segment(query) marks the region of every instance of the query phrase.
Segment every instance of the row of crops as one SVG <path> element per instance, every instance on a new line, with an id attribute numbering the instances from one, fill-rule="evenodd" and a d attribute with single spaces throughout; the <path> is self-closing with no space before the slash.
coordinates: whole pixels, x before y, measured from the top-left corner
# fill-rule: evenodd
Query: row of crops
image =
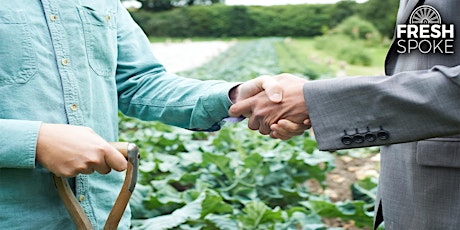
<path id="1" fill-rule="evenodd" d="M 357 183 L 353 187 L 354 194 L 359 200 L 333 203 L 326 195 L 311 193 L 305 181 L 315 179 L 324 187 L 327 173 L 334 168 L 335 153 L 318 151 L 315 140 L 307 133 L 287 141 L 274 140 L 248 129 L 245 122 L 225 125 L 222 130 L 213 133 L 195 132 L 173 127 L 156 122 L 143 122 L 120 115 L 120 134 L 122 140 L 136 142 L 141 150 L 141 161 L 139 181 L 131 201 L 133 229 L 266 229 L 330 229 L 323 222 L 323 218 L 339 218 L 345 221 L 353 221 L 357 227 L 368 227 L 372 225 L 374 190 L 376 185 L 370 181 Z M 275 74 L 285 71 L 285 65 L 279 63 L 289 63 L 290 68 L 295 68 L 292 63 L 300 62 L 295 60 L 296 54 L 290 54 L 292 61 L 280 60 L 291 52 L 282 38 L 266 38 L 239 42 L 204 66 L 180 74 L 203 79 L 221 79 L 229 81 L 243 81 L 264 74 Z M 327 72 L 318 73 L 313 70 L 299 67 L 299 74 L 307 78 L 308 73 L 314 73 L 320 77 Z"/>

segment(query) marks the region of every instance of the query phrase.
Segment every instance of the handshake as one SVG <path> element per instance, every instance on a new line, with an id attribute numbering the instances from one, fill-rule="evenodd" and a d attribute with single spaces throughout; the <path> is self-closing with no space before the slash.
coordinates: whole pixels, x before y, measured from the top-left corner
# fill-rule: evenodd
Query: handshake
<path id="1" fill-rule="evenodd" d="M 305 130 L 309 129 L 311 125 L 303 94 L 303 85 L 308 80 L 289 74 L 283 74 L 275 76 L 261 76 L 246 82 L 232 89 L 229 94 L 230 98 L 234 104 L 229 110 L 230 117 L 245 117 L 249 119 L 248 126 L 251 130 L 257 130 L 264 135 L 269 135 L 273 138 L 285 140 L 297 135 L 301 135 Z"/>

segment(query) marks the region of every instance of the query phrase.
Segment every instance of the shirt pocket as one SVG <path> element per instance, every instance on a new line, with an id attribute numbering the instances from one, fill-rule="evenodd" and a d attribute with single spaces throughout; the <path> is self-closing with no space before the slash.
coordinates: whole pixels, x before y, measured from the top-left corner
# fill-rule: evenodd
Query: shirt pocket
<path id="1" fill-rule="evenodd" d="M 443 167 L 460 168 L 460 136 L 453 137 L 435 138 L 417 142 L 417 148 L 416 159 L 418 164 L 421 165 L 426 166 Z"/>
<path id="2" fill-rule="evenodd" d="M 22 84 L 28 82 L 35 74 L 37 70 L 36 66 L 37 64 L 37 56 L 32 46 L 32 40 L 30 26 L 27 22 L 25 13 L 22 11 L 4 11 L 0 10 L 0 55 L 1 59 L 0 64 L 0 84 L 4 85 L 11 84 Z"/>
<path id="3" fill-rule="evenodd" d="M 112 11 L 103 12 L 97 11 L 90 7 L 86 6 L 79 7 L 79 12 L 83 25 L 85 40 L 85 45 L 87 53 L 89 65 L 91 68 L 97 75 L 105 77 L 111 77 L 115 75 L 117 55 L 116 13 Z"/>

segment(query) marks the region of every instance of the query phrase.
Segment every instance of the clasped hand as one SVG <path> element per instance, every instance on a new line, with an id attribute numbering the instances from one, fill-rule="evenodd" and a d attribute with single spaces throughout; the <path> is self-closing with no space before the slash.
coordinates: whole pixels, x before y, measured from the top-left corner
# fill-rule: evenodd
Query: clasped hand
<path id="1" fill-rule="evenodd" d="M 228 114 L 232 117 L 238 117 L 243 116 L 249 118 L 248 127 L 252 130 L 257 130 L 264 135 L 269 135 L 273 138 L 277 138 L 285 140 L 297 135 L 301 135 L 305 130 L 309 129 L 311 125 L 303 94 L 303 84 L 308 80 L 289 74 L 283 74 L 276 76 L 261 76 L 242 84 L 237 88 L 238 92 L 236 93 L 237 97 L 231 98 L 235 103 L 230 109 Z"/>

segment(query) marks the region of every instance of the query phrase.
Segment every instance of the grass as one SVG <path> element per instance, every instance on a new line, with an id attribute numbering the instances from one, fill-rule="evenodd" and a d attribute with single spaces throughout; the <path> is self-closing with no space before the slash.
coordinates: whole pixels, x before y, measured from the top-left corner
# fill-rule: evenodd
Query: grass
<path id="1" fill-rule="evenodd" d="M 307 46 L 300 40 L 285 39 L 284 41 L 276 44 L 276 50 L 278 55 L 279 65 L 283 72 L 307 76 L 311 79 L 324 78 L 328 76 L 333 76 L 334 72 L 332 68 L 326 64 L 320 62 L 313 57 L 312 52 L 315 52 L 311 47 Z"/>
<path id="2" fill-rule="evenodd" d="M 365 49 L 372 55 L 372 64 L 369 66 L 351 65 L 342 60 L 338 59 L 336 54 L 329 50 L 319 50 L 314 47 L 314 39 L 310 38 L 294 38 L 290 40 L 285 40 L 284 44 L 279 46 L 287 46 L 288 52 L 282 51 L 278 53 L 280 60 L 286 60 L 284 61 L 280 61 L 281 68 L 289 70 L 294 68 L 286 63 L 294 61 L 300 65 L 309 66 L 315 70 L 322 74 L 331 75 L 336 76 L 341 70 L 348 76 L 365 76 L 382 75 L 384 72 L 384 61 L 387 49 L 385 46 L 375 47 L 370 47 Z M 278 51 L 283 49 L 278 47 Z"/>

